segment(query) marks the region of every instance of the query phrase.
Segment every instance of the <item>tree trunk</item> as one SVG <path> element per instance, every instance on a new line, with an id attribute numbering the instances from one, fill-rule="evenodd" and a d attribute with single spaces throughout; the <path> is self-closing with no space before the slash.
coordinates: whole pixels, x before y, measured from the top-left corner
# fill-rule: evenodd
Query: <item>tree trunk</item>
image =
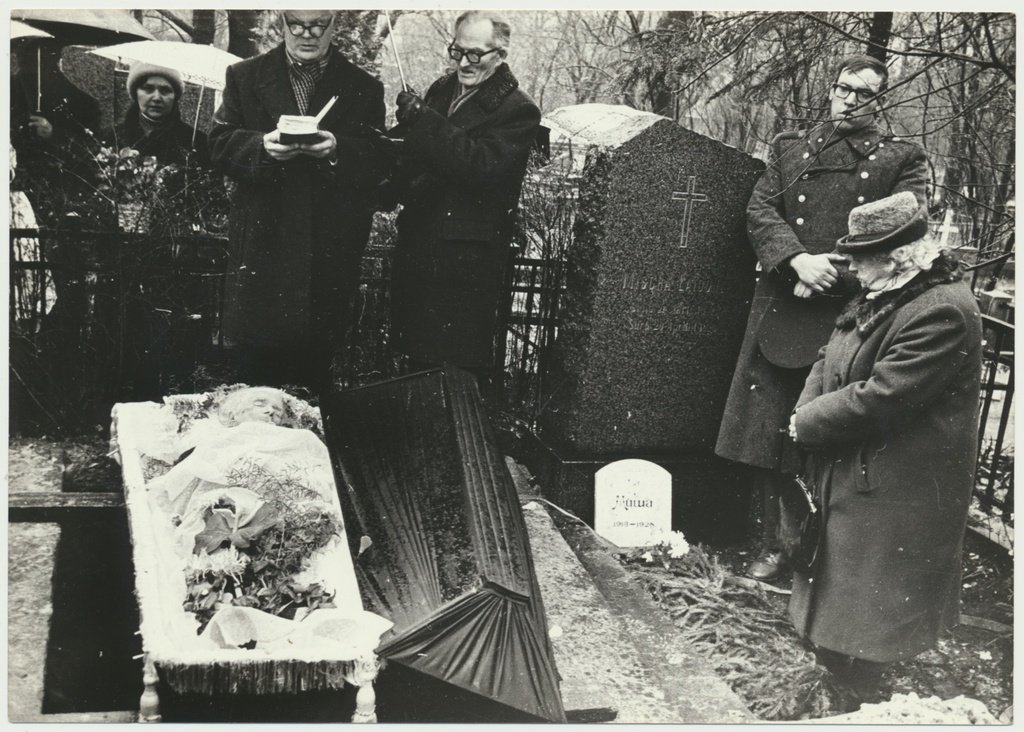
<path id="1" fill-rule="evenodd" d="M 243 58 L 249 58 L 258 54 L 258 41 L 256 33 L 259 10 L 227 10 L 229 38 L 228 52 Z"/>
<path id="2" fill-rule="evenodd" d="M 192 42 L 196 44 L 207 45 L 213 45 L 215 36 L 215 10 L 193 10 L 193 19 L 194 31 L 192 35 Z"/>
<path id="3" fill-rule="evenodd" d="M 877 59 L 884 63 L 887 57 L 887 48 L 890 42 L 893 20 L 893 12 L 875 12 L 873 16 L 868 41 L 867 55 Z"/>

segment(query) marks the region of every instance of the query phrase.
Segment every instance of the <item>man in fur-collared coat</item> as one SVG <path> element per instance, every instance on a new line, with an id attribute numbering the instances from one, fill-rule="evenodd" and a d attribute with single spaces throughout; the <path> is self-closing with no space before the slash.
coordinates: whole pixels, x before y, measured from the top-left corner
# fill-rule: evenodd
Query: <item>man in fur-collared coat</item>
<path id="1" fill-rule="evenodd" d="M 382 83 L 350 62 L 331 43 L 336 18 L 330 10 L 287 10 L 282 13 L 283 44 L 270 52 L 229 67 L 222 103 L 216 114 L 210 137 L 212 165 L 238 183 L 230 211 L 231 259 L 229 265 L 223 333 L 240 350 L 238 378 L 249 383 L 274 386 L 296 383 L 320 394 L 330 388 L 329 369 L 334 346 L 345 327 L 371 225 L 374 207 L 373 191 L 385 175 L 388 163 L 379 143 L 385 112 Z M 280 115 L 316 115 L 335 96 L 339 97 L 322 120 L 314 141 L 283 142 L 277 127 Z"/>
<path id="2" fill-rule="evenodd" d="M 884 134 L 874 122 L 883 102 L 887 73 L 885 65 L 865 55 L 842 59 L 831 92 L 831 119 L 809 132 L 789 132 L 779 135 L 772 144 L 773 161 L 756 185 L 747 209 L 748 233 L 761 269 L 716 446 L 717 455 L 752 467 L 753 484 L 762 493 L 764 550 L 748 570 L 753 578 L 768 581 L 778 578 L 785 569 L 777 538 L 779 482 L 800 470 L 799 454 L 785 433 L 789 416 L 819 349 L 827 342 L 839 310 L 855 288 L 845 276 L 841 258 L 833 252 L 836 241 L 846 233 L 848 213 L 856 206 L 875 201 L 901 191 L 911 191 L 924 205 L 928 168 L 924 151 L 915 144 Z"/>
<path id="3" fill-rule="evenodd" d="M 505 61 L 510 32 L 508 24 L 492 12 L 472 11 L 460 15 L 455 25 L 455 38 L 447 52 L 457 63 L 456 71 L 434 82 L 423 99 L 410 92 L 399 93 L 397 117 L 400 124 L 391 134 L 404 138 L 398 197 L 404 206 L 398 220 L 399 234 L 392 276 L 392 331 L 398 350 L 416 366 L 448 363 L 467 368 L 482 376 L 493 366 L 509 262 L 509 249 L 523 176 L 539 126 L 540 110 L 522 90 Z"/>

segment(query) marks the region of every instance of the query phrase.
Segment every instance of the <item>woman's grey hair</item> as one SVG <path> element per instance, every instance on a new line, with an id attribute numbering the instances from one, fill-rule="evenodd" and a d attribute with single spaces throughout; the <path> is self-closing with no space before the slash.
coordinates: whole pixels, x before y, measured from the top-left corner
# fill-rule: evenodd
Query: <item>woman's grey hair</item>
<path id="1" fill-rule="evenodd" d="M 222 424 L 227 427 L 237 426 L 243 421 L 242 417 L 253 405 L 253 400 L 257 398 L 275 398 L 281 401 L 286 412 L 281 415 L 281 426 L 294 427 L 290 415 L 294 413 L 292 397 L 282 390 L 271 387 L 247 387 L 227 394 L 218 406 L 217 411 L 217 416 Z"/>
<path id="2" fill-rule="evenodd" d="M 493 31 L 492 42 L 496 48 L 507 49 L 510 42 L 511 28 L 508 22 L 499 13 L 485 10 L 471 10 L 463 13 L 456 19 L 454 29 L 456 36 L 463 23 L 473 20 L 487 20 L 491 22 Z"/>
<path id="3" fill-rule="evenodd" d="M 894 265 L 893 276 L 898 275 L 915 268 L 925 271 L 930 270 L 935 260 L 948 249 L 931 235 L 926 235 L 925 237 L 887 252 L 878 252 L 871 257 L 880 262 L 888 262 Z"/>

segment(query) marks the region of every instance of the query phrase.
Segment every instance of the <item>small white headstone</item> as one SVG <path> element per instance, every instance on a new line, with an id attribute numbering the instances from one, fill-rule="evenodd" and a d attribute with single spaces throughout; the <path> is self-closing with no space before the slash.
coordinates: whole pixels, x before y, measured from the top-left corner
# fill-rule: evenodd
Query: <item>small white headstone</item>
<path id="1" fill-rule="evenodd" d="M 640 547 L 656 543 L 671 531 L 671 474 L 659 465 L 641 459 L 625 459 L 606 465 L 595 473 L 595 530 L 599 535 L 620 547 Z"/>

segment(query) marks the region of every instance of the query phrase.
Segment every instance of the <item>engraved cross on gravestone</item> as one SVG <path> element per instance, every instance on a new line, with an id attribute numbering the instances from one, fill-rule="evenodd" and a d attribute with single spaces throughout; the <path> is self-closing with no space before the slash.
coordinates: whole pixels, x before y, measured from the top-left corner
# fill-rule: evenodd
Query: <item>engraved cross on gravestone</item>
<path id="1" fill-rule="evenodd" d="M 692 175 L 688 177 L 687 186 L 686 191 L 673 191 L 671 200 L 684 202 L 684 213 L 682 226 L 680 236 L 680 248 L 687 248 L 694 202 L 695 203 L 700 203 L 708 201 L 707 195 L 700 193 L 696 193 L 696 176 Z"/>
<path id="2" fill-rule="evenodd" d="M 584 141 L 566 153 L 585 158 L 579 178 L 579 209 L 567 258 L 564 298 L 560 300 L 560 322 L 546 377 L 550 396 L 538 420 L 545 437 L 586 454 L 623 458 L 699 450 L 712 453 L 745 327 L 754 280 L 754 258 L 746 234 L 746 205 L 763 164 L 738 150 L 684 128 L 667 118 L 622 107 L 583 105 L 553 112 L 547 123 L 571 141 Z"/>

